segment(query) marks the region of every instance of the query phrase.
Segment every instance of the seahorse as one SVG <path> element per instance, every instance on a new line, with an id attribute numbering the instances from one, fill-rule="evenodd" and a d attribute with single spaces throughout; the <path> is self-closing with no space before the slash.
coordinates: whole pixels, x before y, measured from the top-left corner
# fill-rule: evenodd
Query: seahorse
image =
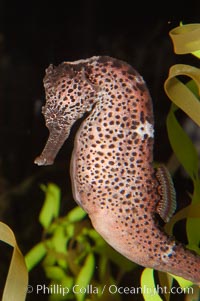
<path id="1" fill-rule="evenodd" d="M 159 185 L 165 185 L 165 181 L 159 181 L 163 175 L 157 176 L 153 166 L 154 120 L 152 100 L 147 87 L 141 75 L 127 63 L 118 59 L 107 56 L 95 56 L 90 58 L 71 62 L 63 62 L 55 68 L 52 64 L 47 68 L 44 80 L 44 86 L 46 94 L 46 104 L 42 109 L 49 132 L 49 137 L 41 155 L 35 159 L 35 163 L 39 165 L 53 164 L 55 158 L 63 144 L 68 137 L 72 126 L 79 118 L 86 116 L 76 135 L 71 161 L 70 171 L 73 196 L 75 200 L 88 214 L 94 228 L 113 248 L 130 260 L 142 266 L 174 274 L 182 277 L 200 285 L 200 257 L 165 232 L 159 224 L 157 214 L 167 221 L 169 217 L 164 215 L 165 210 L 162 210 L 162 206 L 167 206 Z M 168 210 L 171 215 L 173 210 Z"/>

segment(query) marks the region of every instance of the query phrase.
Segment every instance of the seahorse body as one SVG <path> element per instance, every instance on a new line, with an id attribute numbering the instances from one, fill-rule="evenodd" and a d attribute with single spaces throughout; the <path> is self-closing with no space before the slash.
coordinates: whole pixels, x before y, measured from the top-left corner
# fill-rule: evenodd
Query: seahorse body
<path id="1" fill-rule="evenodd" d="M 59 150 L 66 139 L 74 122 L 85 114 L 85 112 L 90 112 L 89 116 L 84 120 L 77 133 L 71 162 L 71 179 L 74 199 L 88 214 L 94 227 L 112 247 L 129 259 L 141 265 L 181 276 L 200 285 L 200 257 L 167 235 L 158 225 L 155 214 L 162 197 L 159 193 L 158 184 L 152 164 L 153 158 L 153 115 L 151 99 L 143 78 L 130 66 L 125 62 L 109 57 L 100 56 L 73 62 L 64 62 L 57 67 L 49 66 L 44 79 L 44 85 L 46 92 L 46 103 L 43 109 L 43 113 L 50 133 L 47 143 L 42 153 L 35 161 L 38 165 L 52 164 Z"/>

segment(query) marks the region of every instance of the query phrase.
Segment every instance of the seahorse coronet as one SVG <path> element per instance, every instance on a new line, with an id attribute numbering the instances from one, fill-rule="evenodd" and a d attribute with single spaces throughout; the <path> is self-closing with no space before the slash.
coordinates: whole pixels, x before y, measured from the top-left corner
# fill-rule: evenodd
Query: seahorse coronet
<path id="1" fill-rule="evenodd" d="M 107 56 L 95 56 L 90 58 L 71 62 L 64 62 L 56 67 L 51 65 L 47 68 L 44 83 L 46 95 L 46 103 L 43 110 L 46 121 L 51 120 L 51 125 L 49 129 L 49 137 L 42 153 L 35 161 L 38 165 L 52 164 L 58 152 L 69 135 L 72 125 L 88 111 L 88 115 L 82 123 L 76 134 L 70 169 L 73 196 L 76 201 L 88 214 L 94 227 L 107 242 L 119 252 L 129 259 L 143 266 L 150 267 L 180 276 L 199 284 L 200 280 L 200 257 L 189 250 L 169 236 L 160 227 L 156 218 L 156 210 L 163 201 L 163 196 L 159 192 L 159 183 L 152 164 L 153 160 L 154 126 L 153 108 L 150 94 L 142 76 L 126 62 Z"/>

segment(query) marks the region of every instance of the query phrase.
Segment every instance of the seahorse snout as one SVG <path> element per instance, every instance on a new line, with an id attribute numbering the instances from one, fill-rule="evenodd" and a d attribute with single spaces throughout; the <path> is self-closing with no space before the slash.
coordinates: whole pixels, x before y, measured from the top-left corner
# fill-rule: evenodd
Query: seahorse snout
<path id="1" fill-rule="evenodd" d="M 69 129 L 63 129 L 57 130 L 52 128 L 52 130 L 50 131 L 48 139 L 44 148 L 41 154 L 35 159 L 34 163 L 40 166 L 43 165 L 52 165 L 57 154 L 61 148 L 67 138 L 68 138 L 69 134 Z"/>

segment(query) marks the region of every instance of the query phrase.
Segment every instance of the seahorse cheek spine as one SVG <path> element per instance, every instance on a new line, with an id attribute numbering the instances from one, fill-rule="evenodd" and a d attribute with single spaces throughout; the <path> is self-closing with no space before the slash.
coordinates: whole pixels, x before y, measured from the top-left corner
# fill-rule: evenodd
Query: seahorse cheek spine
<path id="1" fill-rule="evenodd" d="M 77 134 L 71 164 L 71 177 L 73 185 L 73 194 L 75 199 L 88 213 L 95 228 L 105 239 L 113 247 L 129 259 L 141 265 L 154 268 L 184 277 L 196 283 L 200 283 L 200 257 L 190 251 L 185 249 L 181 244 L 176 242 L 159 228 L 155 218 L 156 208 L 161 199 L 158 189 L 158 182 L 155 177 L 152 165 L 153 141 L 153 116 L 151 100 L 145 84 L 141 76 L 126 63 L 109 57 L 95 57 L 70 63 L 64 63 L 54 69 L 50 69 L 46 76 L 45 82 L 49 95 L 47 100 L 45 116 L 46 120 L 53 120 L 54 127 L 50 126 L 52 133 L 59 119 L 58 130 L 59 134 L 56 140 L 56 135 L 50 133 L 55 139 L 48 142 L 41 156 L 36 159 L 36 164 L 48 164 L 56 155 L 63 143 L 62 128 L 65 128 L 66 138 L 73 123 L 84 114 L 84 111 L 91 111 L 90 114 L 82 124 Z M 48 152 L 52 153 L 48 159 Z"/>

